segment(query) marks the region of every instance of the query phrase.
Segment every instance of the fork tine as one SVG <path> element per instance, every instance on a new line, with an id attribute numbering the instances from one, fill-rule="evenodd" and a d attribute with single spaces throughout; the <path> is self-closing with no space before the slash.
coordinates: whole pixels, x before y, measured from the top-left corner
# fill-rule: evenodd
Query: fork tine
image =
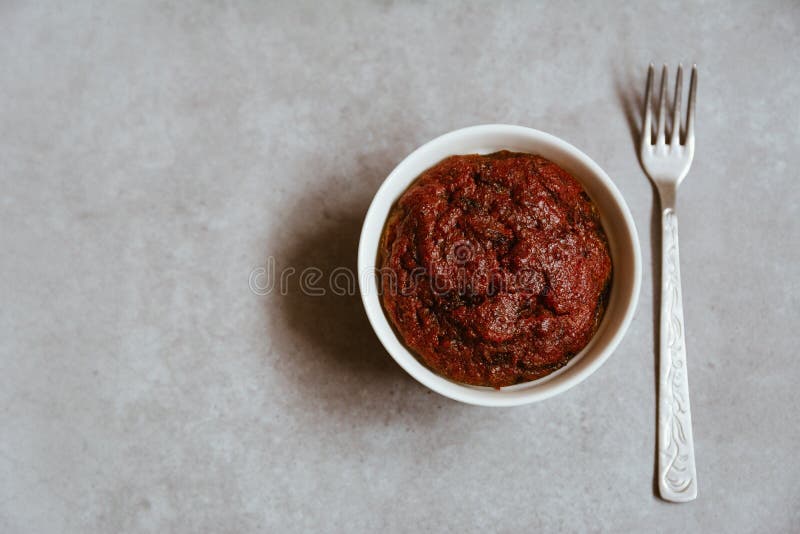
<path id="1" fill-rule="evenodd" d="M 692 70 L 689 93 L 688 112 L 685 143 L 694 143 L 694 138 L 695 107 L 697 79 L 697 66 L 694 64 Z"/>
<path id="2" fill-rule="evenodd" d="M 657 126 L 657 132 L 656 145 L 665 145 L 665 130 L 666 98 L 667 76 L 667 66 L 665 63 L 662 70 L 660 93 L 659 100 L 659 108 Z"/>
<path id="3" fill-rule="evenodd" d="M 680 141 L 681 115 L 682 77 L 682 66 L 680 63 L 677 70 L 676 79 L 675 94 L 673 102 L 673 114 L 672 129 L 670 143 L 673 147 L 678 145 Z"/>
<path id="4" fill-rule="evenodd" d="M 644 108 L 644 122 L 641 135 L 641 147 L 643 148 L 652 144 L 652 95 L 654 72 L 654 66 L 651 62 L 649 66 L 646 88 Z"/>

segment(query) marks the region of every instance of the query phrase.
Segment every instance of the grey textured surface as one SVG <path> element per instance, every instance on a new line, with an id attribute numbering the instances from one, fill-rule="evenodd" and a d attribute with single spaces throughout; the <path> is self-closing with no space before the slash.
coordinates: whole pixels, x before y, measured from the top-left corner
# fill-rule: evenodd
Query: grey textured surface
<path id="1" fill-rule="evenodd" d="M 787 532 L 800 525 L 799 463 L 793 450 L 800 439 L 797 350 L 799 258 L 800 8 L 796 2 L 610 3 L 435 3 L 315 4 L 93 2 L 9 2 L 0 10 L 0 532 L 241 532 L 261 530 L 538 531 Z M 271 255 L 279 266 L 353 267 L 360 221 L 382 178 L 414 147 L 453 128 L 487 122 L 519 123 L 557 134 L 583 149 L 611 175 L 630 205 L 640 232 L 645 269 L 640 305 L 632 328 L 613 357 L 588 381 L 551 401 L 514 409 L 483 409 L 462 405 L 432 394 L 403 373 L 376 342 L 356 297 L 305 297 L 292 282 L 288 294 L 254 295 L 247 277 Z M 649 60 L 700 64 L 697 156 L 680 198 L 682 262 L 700 499 L 688 505 L 668 505 L 654 497 L 655 423 L 653 191 L 635 159 L 632 124 Z"/>

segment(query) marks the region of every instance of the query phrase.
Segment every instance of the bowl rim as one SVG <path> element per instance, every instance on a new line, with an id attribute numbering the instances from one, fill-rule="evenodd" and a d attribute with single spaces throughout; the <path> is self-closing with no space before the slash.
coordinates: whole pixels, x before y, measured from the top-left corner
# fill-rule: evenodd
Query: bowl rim
<path id="1" fill-rule="evenodd" d="M 484 124 L 457 129 L 443 134 L 422 145 L 403 158 L 384 180 L 375 194 L 364 218 L 358 246 L 358 280 L 361 297 L 370 324 L 384 347 L 398 364 L 416 380 L 435 392 L 454 400 L 474 405 L 496 407 L 521 405 L 543 400 L 568 390 L 584 380 L 598 369 L 616 349 L 629 327 L 637 307 L 641 284 L 641 252 L 635 223 L 626 202 L 612 180 L 598 164 L 576 147 L 560 138 L 546 132 L 523 126 L 504 124 Z M 400 177 L 408 178 L 406 168 L 413 167 L 413 163 L 439 146 L 460 139 L 489 134 L 495 136 L 518 136 L 528 141 L 549 146 L 566 154 L 587 168 L 592 176 L 575 177 L 585 186 L 585 181 L 598 180 L 609 195 L 621 215 L 619 227 L 632 252 L 632 285 L 627 302 L 623 302 L 624 314 L 612 332 L 611 337 L 581 368 L 570 373 L 565 372 L 572 362 L 558 371 L 535 381 L 499 389 L 461 384 L 440 376 L 420 362 L 403 343 L 387 318 L 379 297 L 375 273 L 379 244 L 388 212 L 399 197 L 420 173 L 415 174 L 404 186 L 398 195 L 388 198 L 390 186 Z M 596 337 L 597 332 L 585 349 L 572 360 L 582 358 Z M 526 389 L 513 389 L 526 384 Z M 380 218 L 383 209 L 387 213 Z"/>

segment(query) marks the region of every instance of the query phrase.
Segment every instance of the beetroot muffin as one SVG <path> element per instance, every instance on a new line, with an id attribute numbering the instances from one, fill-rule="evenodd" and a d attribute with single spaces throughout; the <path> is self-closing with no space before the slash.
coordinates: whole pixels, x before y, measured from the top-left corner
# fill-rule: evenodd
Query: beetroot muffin
<path id="1" fill-rule="evenodd" d="M 595 208 L 580 184 L 557 164 L 537 155 L 503 151 L 491 154 L 451 156 L 423 173 L 407 190 L 392 209 L 383 232 L 379 254 L 381 298 L 388 317 L 407 346 L 432 370 L 454 381 L 475 385 L 500 387 L 540 378 L 563 366 L 589 342 L 603 315 L 612 269 L 607 241 Z"/>

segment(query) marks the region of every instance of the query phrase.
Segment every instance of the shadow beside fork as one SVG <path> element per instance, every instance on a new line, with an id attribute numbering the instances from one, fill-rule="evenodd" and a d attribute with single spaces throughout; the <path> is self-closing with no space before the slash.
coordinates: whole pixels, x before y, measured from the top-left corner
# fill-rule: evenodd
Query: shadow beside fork
<path id="1" fill-rule="evenodd" d="M 645 173 L 643 178 L 649 180 L 653 193 L 650 226 L 651 266 L 652 278 L 653 341 L 654 367 L 653 379 L 655 391 L 654 416 L 654 464 L 652 484 L 652 491 L 654 496 L 659 497 L 658 478 L 658 412 L 659 366 L 660 311 L 661 291 L 660 283 L 661 277 L 661 216 L 660 203 L 655 185 L 648 179 Z M 616 72 L 614 83 L 618 102 L 624 114 L 630 131 L 632 147 L 640 166 L 639 149 L 645 112 L 644 105 L 644 93 L 646 77 L 635 79 L 628 73 L 624 74 Z"/>

